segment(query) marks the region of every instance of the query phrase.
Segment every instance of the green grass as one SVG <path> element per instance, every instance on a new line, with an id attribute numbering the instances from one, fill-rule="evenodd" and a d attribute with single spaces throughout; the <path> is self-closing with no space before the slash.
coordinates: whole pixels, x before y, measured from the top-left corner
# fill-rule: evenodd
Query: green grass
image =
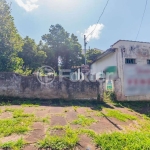
<path id="1" fill-rule="evenodd" d="M 104 134 L 96 136 L 94 140 L 97 146 L 101 148 L 101 150 L 149 150 L 150 148 L 150 133 L 148 132 L 130 132 L 126 133 L 114 132 L 115 133 L 108 134 Z"/>
<path id="2" fill-rule="evenodd" d="M 80 107 L 78 106 L 73 106 L 74 111 L 77 112 L 77 109 Z"/>
<path id="3" fill-rule="evenodd" d="M 11 104 L 9 101 L 7 102 L 0 102 L 0 106 L 10 106 Z"/>
<path id="4" fill-rule="evenodd" d="M 86 117 L 82 115 L 78 115 L 78 118 L 71 123 L 76 124 L 84 126 L 90 126 L 92 123 L 97 122 L 96 120 L 90 117 Z"/>
<path id="5" fill-rule="evenodd" d="M 11 108 L 7 108 L 3 111 L 8 112 L 13 112 L 17 109 Z"/>
<path id="6" fill-rule="evenodd" d="M 35 122 L 36 121 L 37 122 L 41 122 L 49 124 L 50 122 L 50 117 L 48 116 L 41 118 L 36 118 Z"/>
<path id="7" fill-rule="evenodd" d="M 21 109 L 16 109 L 13 113 L 13 117 L 16 118 L 23 117 L 21 118 L 34 117 L 34 114 L 30 114 L 24 113 L 25 112 Z"/>
<path id="8" fill-rule="evenodd" d="M 64 136 L 62 137 L 58 136 L 54 136 L 48 135 L 42 140 L 40 140 L 37 144 L 38 148 L 42 149 L 43 148 L 48 149 L 46 148 L 50 148 L 56 150 L 73 150 L 73 149 L 77 144 L 79 140 L 78 138 L 78 134 L 73 130 L 71 128 L 67 127 L 66 129 L 65 127 L 65 132 L 66 132 Z"/>
<path id="9" fill-rule="evenodd" d="M 20 106 L 25 107 L 39 107 L 39 104 L 23 104 Z"/>
<path id="10" fill-rule="evenodd" d="M 0 113 L 1 115 L 3 111 L 0 109 Z"/>
<path id="11" fill-rule="evenodd" d="M 13 115 L 13 118 L 5 119 L 0 119 L 0 137 L 7 136 L 8 136 L 14 133 L 19 134 L 21 134 L 25 133 L 30 130 L 30 127 L 35 119 L 35 116 L 32 114 L 28 114 L 24 113 L 22 109 L 12 109 L 12 110 L 10 109 L 9 111 L 12 111 Z"/>
<path id="12" fill-rule="evenodd" d="M 18 140 L 13 142 L 12 141 L 4 143 L 0 143 L 0 148 L 4 149 L 8 150 L 6 149 L 17 150 L 21 150 L 26 143 L 22 138 Z"/>
<path id="13" fill-rule="evenodd" d="M 99 117 L 103 117 L 105 116 L 101 113 L 103 112 L 98 112 L 98 111 L 94 114 Z"/>
<path id="14" fill-rule="evenodd" d="M 118 110 L 106 109 L 106 112 L 108 113 L 104 114 L 108 117 L 112 117 L 117 119 L 121 121 L 125 121 L 124 122 L 128 120 L 136 120 L 137 118 L 138 117 L 128 114 L 122 113 L 122 112 Z"/>
<path id="15" fill-rule="evenodd" d="M 66 126 L 57 125 L 50 128 L 52 130 L 62 130 L 66 128 Z"/>
<path id="16" fill-rule="evenodd" d="M 82 129 L 79 129 L 77 130 L 78 134 L 85 134 L 92 138 L 95 138 L 96 136 L 96 134 L 93 130 L 81 128 Z"/>

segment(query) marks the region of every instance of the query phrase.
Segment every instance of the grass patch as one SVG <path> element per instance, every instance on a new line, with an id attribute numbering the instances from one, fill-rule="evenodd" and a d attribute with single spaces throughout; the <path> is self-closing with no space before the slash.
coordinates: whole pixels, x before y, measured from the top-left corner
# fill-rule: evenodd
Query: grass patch
<path id="1" fill-rule="evenodd" d="M 84 126 L 90 126 L 92 123 L 97 122 L 96 120 L 90 117 L 86 117 L 82 115 L 78 115 L 78 118 L 71 123 L 76 124 Z"/>
<path id="2" fill-rule="evenodd" d="M 8 112 L 13 112 L 18 109 L 11 108 L 7 108 L 3 111 Z"/>
<path id="3" fill-rule="evenodd" d="M 94 140 L 98 147 L 99 147 L 103 150 L 149 150 L 150 148 L 150 133 L 144 132 L 135 132 L 125 133 L 115 132 L 111 134 L 104 134 L 96 136 Z"/>
<path id="4" fill-rule="evenodd" d="M 10 142 L 3 143 L 1 144 L 0 142 L 0 147 L 1 149 L 5 149 L 8 150 L 6 149 L 19 150 L 23 148 L 23 147 L 26 143 L 22 138 L 18 140 L 13 142 L 12 141 Z"/>
<path id="5" fill-rule="evenodd" d="M 49 124 L 50 122 L 50 118 L 51 117 L 47 116 L 43 118 L 36 118 L 36 122 L 41 122 Z"/>
<path id="6" fill-rule="evenodd" d="M 80 107 L 76 106 L 73 106 L 74 111 L 77 112 L 77 109 Z"/>
<path id="7" fill-rule="evenodd" d="M 20 106 L 25 107 L 39 107 L 39 105 L 37 104 L 23 104 Z"/>
<path id="8" fill-rule="evenodd" d="M 96 137 L 96 133 L 92 130 L 88 129 L 84 129 L 82 128 L 77 131 L 79 135 L 80 134 L 85 134 L 92 138 L 95 138 Z"/>
<path id="9" fill-rule="evenodd" d="M 61 130 L 65 129 L 66 126 L 57 125 L 50 128 L 52 130 Z"/>
<path id="10" fill-rule="evenodd" d="M 106 112 L 108 113 L 104 114 L 108 117 L 112 117 L 117 119 L 121 121 L 125 121 L 124 122 L 128 120 L 135 120 L 138 118 L 135 116 L 123 113 L 118 110 L 106 109 Z"/>
<path id="11" fill-rule="evenodd" d="M 66 132 L 64 136 L 62 137 L 57 136 L 53 136 L 47 135 L 44 139 L 39 141 L 37 145 L 39 149 L 46 148 L 44 149 L 50 148 L 56 150 L 68 150 L 68 149 L 70 150 L 74 148 L 77 144 L 79 140 L 78 138 L 78 134 L 75 131 L 68 127 L 69 128 L 65 128 L 65 132 Z"/>
<path id="12" fill-rule="evenodd" d="M 22 134 L 25 133 L 30 130 L 30 124 L 31 126 L 34 120 L 35 120 L 35 116 L 32 114 L 28 114 L 24 113 L 22 109 L 12 109 L 12 110 L 10 109 L 9 111 L 14 111 L 12 112 L 13 114 L 13 118 L 5 119 L 0 119 L 0 137 L 7 136 L 8 136 L 14 133 L 18 134 Z"/>
<path id="13" fill-rule="evenodd" d="M 34 114 L 30 114 L 24 113 L 25 112 L 21 109 L 16 109 L 13 113 L 13 117 L 16 118 L 23 117 L 21 118 L 34 117 Z"/>
<path id="14" fill-rule="evenodd" d="M 94 114 L 99 117 L 103 117 L 105 116 L 101 113 L 103 112 L 98 112 L 98 111 Z"/>
<path id="15" fill-rule="evenodd" d="M 0 102 L 0 106 L 11 106 L 11 104 L 8 100 L 8 102 Z"/>
<path id="16" fill-rule="evenodd" d="M 3 112 L 0 108 L 0 114 L 4 113 Z"/>

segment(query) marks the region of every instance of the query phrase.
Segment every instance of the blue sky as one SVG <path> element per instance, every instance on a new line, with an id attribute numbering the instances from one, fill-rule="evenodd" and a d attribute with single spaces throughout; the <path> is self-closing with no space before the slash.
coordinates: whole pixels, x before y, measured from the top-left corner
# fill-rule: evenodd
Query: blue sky
<path id="1" fill-rule="evenodd" d="M 97 21 L 106 3 L 106 0 L 7 0 L 8 2 L 12 2 L 12 15 L 14 18 L 15 24 L 18 30 L 22 37 L 28 36 L 34 39 L 37 43 L 41 40 L 41 36 L 48 33 L 50 25 L 61 24 L 67 32 L 72 33 L 78 36 L 79 41 L 82 46 L 83 44 L 83 35 L 88 33 L 94 28 Z M 104 50 L 108 49 L 110 46 L 118 40 L 135 40 L 140 24 L 145 4 L 145 0 L 110 0 L 106 9 L 92 37 L 88 38 L 89 42 L 87 48 L 90 46 L 92 48 L 98 48 Z M 148 3 L 146 11 L 140 33 L 137 40 L 140 41 L 150 42 L 150 1 Z"/>

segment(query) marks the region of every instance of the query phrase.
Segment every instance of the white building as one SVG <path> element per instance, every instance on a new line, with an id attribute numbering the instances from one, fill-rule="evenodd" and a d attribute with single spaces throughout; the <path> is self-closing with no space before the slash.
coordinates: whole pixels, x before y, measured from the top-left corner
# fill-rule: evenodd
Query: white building
<path id="1" fill-rule="evenodd" d="M 113 79 L 114 90 L 116 94 L 118 100 L 150 100 L 150 43 L 146 42 L 130 41 L 124 40 L 120 40 L 111 46 L 111 48 L 102 53 L 91 65 L 91 73 L 93 74 L 97 74 L 96 79 L 100 78 L 100 74 L 98 74 L 98 72 L 104 73 L 104 75 L 109 72 L 114 72 L 114 68 L 117 68 L 117 78 Z M 106 80 L 105 82 L 107 88 L 107 82 L 108 80 L 105 75 Z"/>

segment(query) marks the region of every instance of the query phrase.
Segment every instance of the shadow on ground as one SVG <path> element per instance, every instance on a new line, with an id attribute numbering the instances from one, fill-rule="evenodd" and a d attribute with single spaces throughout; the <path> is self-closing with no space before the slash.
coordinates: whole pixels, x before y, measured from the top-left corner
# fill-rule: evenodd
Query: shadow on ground
<path id="1" fill-rule="evenodd" d="M 150 116 L 150 102 L 146 101 L 130 101 L 126 102 L 114 102 L 114 106 L 117 107 L 121 107 L 121 108 L 125 107 L 133 110 L 134 111 L 138 112 L 139 113 L 147 115 L 149 118 Z"/>
<path id="2" fill-rule="evenodd" d="M 57 99 L 46 100 L 44 99 L 32 99 L 20 98 L 4 97 L 0 97 L 0 106 L 7 105 L 21 105 L 25 104 L 28 105 L 32 105 L 32 104 L 34 105 L 45 106 L 62 107 L 71 106 L 88 107 L 94 110 L 101 110 L 103 107 L 108 108 L 114 109 L 114 107 L 105 102 L 101 101 L 93 100 L 73 100 Z"/>

